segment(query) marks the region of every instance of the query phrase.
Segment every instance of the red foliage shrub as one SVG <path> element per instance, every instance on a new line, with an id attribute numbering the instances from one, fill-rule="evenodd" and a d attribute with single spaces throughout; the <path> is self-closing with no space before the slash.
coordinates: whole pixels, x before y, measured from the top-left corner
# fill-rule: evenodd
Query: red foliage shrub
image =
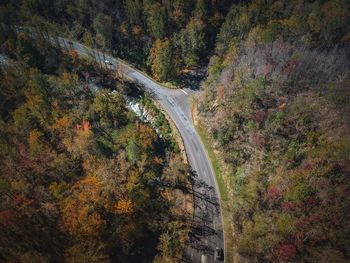
<path id="1" fill-rule="evenodd" d="M 255 132 L 250 136 L 251 143 L 258 147 L 263 148 L 266 144 L 266 142 L 264 136 L 259 133 Z"/>
<path id="2" fill-rule="evenodd" d="M 295 255 L 297 251 L 297 249 L 295 245 L 290 243 L 286 243 L 288 244 L 283 244 L 277 248 L 277 255 L 279 260 L 288 261 L 292 259 Z"/>
<path id="3" fill-rule="evenodd" d="M 308 206 L 312 206 L 318 203 L 318 201 L 316 197 L 314 196 L 312 196 L 310 197 L 305 200 L 305 204 Z"/>
<path id="4" fill-rule="evenodd" d="M 292 60 L 288 61 L 283 70 L 282 73 L 283 74 L 288 76 L 296 67 L 297 65 L 297 61 L 295 60 Z"/>
<path id="5" fill-rule="evenodd" d="M 273 186 L 269 188 L 267 192 L 267 197 L 268 201 L 270 204 L 274 202 L 279 200 L 282 196 L 282 192 L 281 191 L 278 187 L 274 186 Z"/>
<path id="6" fill-rule="evenodd" d="M 14 201 L 15 206 L 30 205 L 32 202 L 33 201 L 29 199 L 23 195 L 19 194 L 17 194 L 14 199 L 13 201 Z"/>
<path id="7" fill-rule="evenodd" d="M 264 122 L 268 114 L 266 111 L 262 111 L 260 110 L 258 111 L 257 111 L 253 114 L 251 118 L 253 118 L 251 119 L 257 122 L 260 123 Z"/>
<path id="8" fill-rule="evenodd" d="M 297 248 L 302 247 L 305 237 L 305 234 L 303 232 L 299 232 L 295 234 L 294 237 L 294 243 Z"/>
<path id="9" fill-rule="evenodd" d="M 86 131 L 91 129 L 91 126 L 89 122 L 84 121 L 83 124 L 83 130 Z"/>
<path id="10" fill-rule="evenodd" d="M 273 65 L 271 63 L 267 63 L 264 67 L 262 71 L 263 76 L 265 77 L 269 74 L 270 74 L 273 68 Z"/>
<path id="11" fill-rule="evenodd" d="M 313 169 L 315 165 L 314 165 L 310 163 L 305 163 L 302 168 L 307 171 L 312 170 Z"/>
<path id="12" fill-rule="evenodd" d="M 0 225 L 7 226 L 11 225 L 13 223 L 13 219 L 14 213 L 9 210 L 3 210 L 5 211 L 0 211 Z"/>
<path id="13" fill-rule="evenodd" d="M 25 146 L 23 143 L 19 143 L 21 144 L 18 144 L 18 150 L 20 154 L 23 158 L 26 158 L 27 156 L 27 154 Z"/>
<path id="14" fill-rule="evenodd" d="M 282 205 L 282 209 L 284 212 L 289 211 L 294 209 L 294 205 L 290 202 L 284 202 Z"/>
<path id="15" fill-rule="evenodd" d="M 83 124 L 82 125 L 78 124 L 76 126 L 76 130 L 79 131 L 86 131 L 91 130 L 91 126 L 89 122 L 87 121 L 83 121 Z"/>
<path id="16" fill-rule="evenodd" d="M 84 85 L 83 90 L 84 88 L 84 92 L 90 92 L 90 88 L 89 85 L 85 84 L 87 85 Z"/>
<path id="17" fill-rule="evenodd" d="M 310 215 L 302 218 L 301 217 L 297 223 L 297 227 L 301 229 L 307 229 L 310 225 L 315 224 L 317 224 L 320 219 L 318 215 L 314 214 L 312 214 Z"/>

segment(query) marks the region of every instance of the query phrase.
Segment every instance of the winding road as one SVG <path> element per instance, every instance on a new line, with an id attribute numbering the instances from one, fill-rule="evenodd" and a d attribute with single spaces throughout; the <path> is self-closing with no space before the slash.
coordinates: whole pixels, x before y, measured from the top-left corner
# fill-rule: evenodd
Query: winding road
<path id="1" fill-rule="evenodd" d="M 195 91 L 188 89 L 169 89 L 164 87 L 148 76 L 119 59 L 115 58 L 96 50 L 91 49 L 79 43 L 70 41 L 60 37 L 54 39 L 51 36 L 49 41 L 66 49 L 74 49 L 80 56 L 87 56 L 95 60 L 99 63 L 112 70 L 117 70 L 127 78 L 138 83 L 157 100 L 173 121 L 177 127 L 183 140 L 189 163 L 194 171 L 197 173 L 197 181 L 202 183 L 195 184 L 195 190 L 200 193 L 195 199 L 195 221 L 194 219 L 195 236 L 191 238 L 190 243 L 186 252 L 189 262 L 215 262 L 214 254 L 215 248 L 224 248 L 224 239 L 219 195 L 219 191 L 211 165 L 208 156 L 199 136 L 193 124 L 190 106 L 190 98 L 194 95 Z M 203 185 L 204 182 L 205 187 L 196 187 L 196 185 Z M 107 59 L 110 63 L 104 63 Z"/>

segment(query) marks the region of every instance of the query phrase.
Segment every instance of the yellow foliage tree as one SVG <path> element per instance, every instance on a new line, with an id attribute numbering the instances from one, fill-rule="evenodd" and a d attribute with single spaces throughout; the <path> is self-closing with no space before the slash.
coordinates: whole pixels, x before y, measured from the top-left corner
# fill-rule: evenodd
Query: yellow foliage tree
<path id="1" fill-rule="evenodd" d="M 154 43 L 150 51 L 150 55 L 151 67 L 153 75 L 156 79 L 160 81 L 164 81 L 168 80 L 172 78 L 176 75 L 176 68 L 173 62 L 173 57 L 171 44 L 169 40 L 167 39 L 162 40 L 158 39 L 154 42 Z"/>

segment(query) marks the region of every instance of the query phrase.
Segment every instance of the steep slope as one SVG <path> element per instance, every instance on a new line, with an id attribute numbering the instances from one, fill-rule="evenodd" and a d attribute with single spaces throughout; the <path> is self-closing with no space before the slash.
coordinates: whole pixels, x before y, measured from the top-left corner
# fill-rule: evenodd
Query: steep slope
<path id="1" fill-rule="evenodd" d="M 5 63 L 0 63 L 0 117 L 0 197 L 0 261 L 13 262 L 150 262 L 157 258 L 166 261 L 177 261 L 182 256 L 190 227 L 186 220 L 191 218 L 191 195 L 184 193 L 184 189 L 190 188 L 191 173 L 177 152 L 167 139 L 162 139 L 151 126 L 138 120 L 136 116 L 126 108 L 124 94 L 132 85 L 120 82 L 93 62 L 79 59 L 75 51 L 65 53 L 46 42 L 33 39 L 23 32 L 7 31 L 0 49 L 8 56 Z"/>
<path id="2" fill-rule="evenodd" d="M 350 255 L 349 231 L 348 226 L 350 220 L 348 212 L 350 203 L 349 158 L 350 149 L 349 70 L 348 35 L 349 7 L 342 1 L 286 1 L 253 1 L 249 4 L 234 5 L 227 16 L 217 40 L 216 55 L 211 58 L 208 77 L 203 87 L 198 106 L 201 122 L 215 142 L 215 148 L 224 168 L 223 177 L 229 193 L 230 219 L 234 232 L 231 237 L 237 261 L 243 260 L 275 262 L 287 261 L 296 262 L 348 262 Z"/>

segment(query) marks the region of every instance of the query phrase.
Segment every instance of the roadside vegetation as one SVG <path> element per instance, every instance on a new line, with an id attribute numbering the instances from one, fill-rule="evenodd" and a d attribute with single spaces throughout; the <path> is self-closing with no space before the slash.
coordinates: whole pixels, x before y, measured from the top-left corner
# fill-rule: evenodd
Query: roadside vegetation
<path id="1" fill-rule="evenodd" d="M 214 55 L 210 60 L 207 79 L 204 84 L 198 108 L 204 128 L 215 142 L 214 149 L 220 153 L 218 158 L 224 161 L 227 172 L 224 177 L 228 193 L 231 222 L 234 234 L 233 250 L 236 260 L 274 262 L 348 262 L 350 257 L 349 231 L 348 227 L 350 220 L 348 210 L 350 204 L 349 195 L 350 188 L 349 173 L 350 139 L 349 118 L 350 114 L 349 63 L 348 43 L 349 39 L 349 7 L 342 1 L 253 1 L 246 4 L 232 5 L 218 36 Z"/>
<path id="2" fill-rule="evenodd" d="M 204 129 L 203 125 L 199 123 L 196 127 L 196 129 L 204 145 L 214 171 L 215 177 L 216 175 L 216 180 L 218 184 L 219 189 L 221 198 L 224 204 L 225 203 L 227 202 L 227 189 L 223 180 L 222 174 L 222 170 L 220 162 L 217 156 L 214 152 L 214 148 L 212 146 L 213 141 L 212 139 L 207 133 Z"/>
<path id="3" fill-rule="evenodd" d="M 149 114 L 152 119 L 153 125 L 157 130 L 161 137 L 174 152 L 179 153 L 180 149 L 179 150 L 179 145 L 177 144 L 171 127 L 170 124 L 166 118 L 165 114 L 158 109 L 150 96 L 146 94 L 143 94 L 139 101 L 144 110 Z"/>

